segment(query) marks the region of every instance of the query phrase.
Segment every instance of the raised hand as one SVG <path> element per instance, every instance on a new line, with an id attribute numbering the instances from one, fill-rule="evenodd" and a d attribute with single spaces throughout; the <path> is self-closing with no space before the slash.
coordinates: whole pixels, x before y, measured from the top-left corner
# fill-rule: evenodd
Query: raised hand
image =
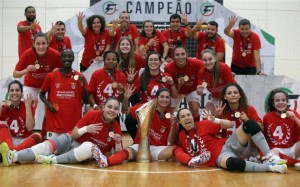
<path id="1" fill-rule="evenodd" d="M 137 71 L 135 71 L 135 68 L 129 68 L 127 72 L 126 70 L 126 76 L 127 74 L 126 78 L 127 76 L 127 81 L 128 83 L 132 83 L 133 82 L 136 75 L 137 75 Z"/>
<path id="2" fill-rule="evenodd" d="M 216 116 L 221 116 L 225 107 L 226 107 L 226 103 L 224 103 L 224 106 L 222 102 L 223 101 L 219 101 L 218 103 L 214 105 L 215 107 Z"/>

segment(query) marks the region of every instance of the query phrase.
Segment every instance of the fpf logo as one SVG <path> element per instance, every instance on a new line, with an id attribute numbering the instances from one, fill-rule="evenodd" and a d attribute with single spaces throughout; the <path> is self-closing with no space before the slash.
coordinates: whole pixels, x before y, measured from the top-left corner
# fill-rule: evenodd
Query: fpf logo
<path id="1" fill-rule="evenodd" d="M 102 8 L 104 13 L 107 15 L 111 15 L 114 14 L 117 10 L 116 5 L 117 7 L 117 4 L 111 1 L 108 1 L 104 3 Z"/>
<path id="2" fill-rule="evenodd" d="M 200 11 L 203 16 L 209 16 L 213 14 L 214 12 L 214 5 L 213 5 L 209 3 L 203 3 L 200 8 Z"/>

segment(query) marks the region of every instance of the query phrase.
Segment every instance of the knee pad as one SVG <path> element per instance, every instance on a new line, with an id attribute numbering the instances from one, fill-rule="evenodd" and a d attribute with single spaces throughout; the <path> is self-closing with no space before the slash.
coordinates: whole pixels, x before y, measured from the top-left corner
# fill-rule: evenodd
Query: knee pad
<path id="1" fill-rule="evenodd" d="M 45 155 L 47 156 L 51 154 L 50 150 L 50 146 L 48 142 L 46 141 L 47 142 L 43 142 L 32 147 L 31 148 L 33 152 L 36 155 L 34 156 L 41 155 Z"/>
<path id="2" fill-rule="evenodd" d="M 74 155 L 76 159 L 76 160 L 80 162 L 88 159 L 92 157 L 92 147 L 94 144 L 90 142 L 83 142 L 80 146 L 75 148 L 74 151 Z"/>
<path id="3" fill-rule="evenodd" d="M 252 136 L 261 131 L 261 129 L 257 122 L 251 119 L 247 120 L 249 121 L 244 122 L 242 127 L 243 127 L 244 132 L 248 134 L 252 134 L 250 135 Z"/>
<path id="4" fill-rule="evenodd" d="M 239 158 L 229 157 L 226 162 L 226 167 L 227 165 L 228 170 L 235 171 L 241 171 L 243 172 L 245 170 L 246 162 L 243 160 Z"/>

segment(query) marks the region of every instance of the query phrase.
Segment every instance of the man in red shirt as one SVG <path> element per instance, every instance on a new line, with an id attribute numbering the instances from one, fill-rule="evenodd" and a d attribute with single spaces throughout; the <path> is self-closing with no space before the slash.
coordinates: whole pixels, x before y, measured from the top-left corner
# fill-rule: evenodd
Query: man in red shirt
<path id="1" fill-rule="evenodd" d="M 217 56 L 217 60 L 220 62 L 224 62 L 225 46 L 224 40 L 217 34 L 218 30 L 218 23 L 214 21 L 209 21 L 207 27 L 206 32 L 197 32 L 201 27 L 202 23 L 203 25 L 203 20 L 199 19 L 196 25 L 193 27 L 192 32 L 193 39 L 196 40 L 197 44 L 197 50 L 196 57 L 197 59 L 201 59 L 201 53 L 204 49 L 211 48 L 216 52 Z"/>
<path id="2" fill-rule="evenodd" d="M 109 36 L 113 38 L 114 42 L 114 48 L 115 50 L 119 41 L 122 36 L 128 36 L 133 41 L 135 48 L 137 47 L 138 43 L 138 38 L 139 34 L 138 30 L 136 26 L 132 24 L 130 24 L 130 17 L 128 13 L 124 11 L 122 11 L 119 16 L 119 20 L 115 20 L 112 22 L 113 24 L 112 28 L 109 33 Z"/>
<path id="3" fill-rule="evenodd" d="M 25 8 L 25 14 L 26 20 L 24 21 L 20 21 L 17 26 L 18 36 L 18 50 L 19 58 L 20 58 L 24 51 L 27 49 L 32 47 L 34 35 L 38 32 L 42 32 L 41 28 L 38 21 L 36 19 L 36 11 L 34 7 L 33 6 L 29 6 Z"/>
<path id="4" fill-rule="evenodd" d="M 227 36 L 233 38 L 233 47 L 232 60 L 231 69 L 235 74 L 250 75 L 267 75 L 262 72 L 261 63 L 260 53 L 261 45 L 260 39 L 258 35 L 250 30 L 251 29 L 251 25 L 250 21 L 246 19 L 242 19 L 239 23 L 239 29 L 231 30 L 238 18 L 232 15 L 229 19 L 229 24 L 225 27 L 224 32 Z"/>
<path id="5" fill-rule="evenodd" d="M 49 47 L 50 47 L 60 52 L 64 49 L 69 48 L 67 49 L 72 49 L 72 47 L 70 39 L 68 36 L 65 36 L 66 30 L 64 22 L 60 21 L 58 21 L 54 24 L 56 25 L 52 27 L 51 31 L 47 32 L 47 37 L 49 41 Z"/>
<path id="6" fill-rule="evenodd" d="M 166 38 L 169 46 L 169 50 L 168 55 L 166 61 L 169 62 L 173 61 L 173 50 L 176 45 L 182 45 L 186 47 L 187 39 L 188 38 L 192 35 L 192 30 L 189 24 L 187 19 L 187 15 L 184 14 L 181 16 L 177 14 L 174 14 L 170 16 L 170 28 L 167 29 L 162 32 L 162 33 Z M 185 28 L 182 28 L 181 25 L 181 20 L 184 25 Z"/>

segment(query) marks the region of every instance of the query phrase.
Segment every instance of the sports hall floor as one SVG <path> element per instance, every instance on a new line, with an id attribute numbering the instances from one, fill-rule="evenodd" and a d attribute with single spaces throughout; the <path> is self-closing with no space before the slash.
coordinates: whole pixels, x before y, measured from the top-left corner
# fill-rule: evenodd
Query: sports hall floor
<path id="1" fill-rule="evenodd" d="M 95 162 L 92 161 L 81 164 L 55 165 L 31 164 L 15 164 L 9 167 L 5 167 L 0 162 L 0 187 L 20 187 L 24 186 L 33 187 L 52 186 L 50 187 L 81 186 L 87 187 L 92 186 L 114 186 L 130 187 L 141 186 L 146 187 L 150 186 L 161 187 L 167 187 L 210 186 L 215 187 L 219 186 L 234 187 L 260 186 L 269 187 L 293 187 L 300 186 L 300 173 L 292 167 L 289 167 L 287 174 L 267 173 L 248 173 L 230 172 L 216 168 L 211 168 L 203 167 L 195 169 L 191 169 L 174 162 L 163 162 L 141 163 L 131 162 L 124 164 L 110 167 L 103 169 L 99 169 Z M 125 134 L 123 141 L 124 146 L 130 145 L 132 141 L 129 135 Z"/>

